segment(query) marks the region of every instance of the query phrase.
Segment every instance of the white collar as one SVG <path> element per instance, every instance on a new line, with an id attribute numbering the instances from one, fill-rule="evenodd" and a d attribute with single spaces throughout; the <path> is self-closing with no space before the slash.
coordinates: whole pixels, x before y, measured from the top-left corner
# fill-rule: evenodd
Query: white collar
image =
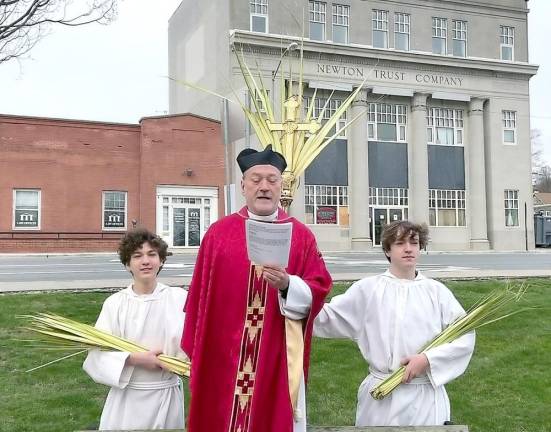
<path id="1" fill-rule="evenodd" d="M 398 277 L 391 273 L 389 269 L 384 272 L 383 276 L 389 277 L 398 281 L 405 282 L 411 282 L 425 279 L 424 275 L 422 275 L 420 271 L 416 271 L 416 276 L 413 280 L 409 279 L 402 279 Z"/>
<path id="2" fill-rule="evenodd" d="M 152 292 L 147 294 L 140 294 L 136 293 L 133 289 L 133 284 L 131 284 L 127 287 L 126 291 L 129 296 L 139 299 L 143 301 L 148 301 L 157 299 L 162 292 L 168 287 L 158 281 L 156 285 Z"/>
<path id="3" fill-rule="evenodd" d="M 253 213 L 248 209 L 247 210 L 249 218 L 260 221 L 271 222 L 277 219 L 278 211 L 280 209 L 276 209 L 274 213 L 270 215 L 264 216 L 257 215 Z"/>

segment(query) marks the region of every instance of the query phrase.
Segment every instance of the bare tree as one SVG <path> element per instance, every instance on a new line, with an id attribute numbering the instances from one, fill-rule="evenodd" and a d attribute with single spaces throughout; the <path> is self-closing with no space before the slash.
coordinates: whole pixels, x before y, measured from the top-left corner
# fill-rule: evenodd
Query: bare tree
<path id="1" fill-rule="evenodd" d="M 533 129 L 531 132 L 532 160 L 532 177 L 534 190 L 541 192 L 551 192 L 551 168 L 545 160 L 543 156 L 543 144 L 541 141 L 542 133 L 537 129 Z"/>
<path id="2" fill-rule="evenodd" d="M 118 0 L 0 0 L 0 64 L 9 60 L 23 56 L 31 50 L 41 38 L 47 34 L 51 27 L 56 25 L 73 26 L 79 26 L 94 23 L 107 24 L 115 18 Z"/>
<path id="3" fill-rule="evenodd" d="M 531 129 L 530 133 L 530 137 L 532 160 L 532 168 L 533 172 L 537 171 L 544 163 L 543 158 L 543 145 L 540 139 L 542 135 L 541 131 L 538 129 Z"/>
<path id="4" fill-rule="evenodd" d="M 536 177 L 534 185 L 534 189 L 539 192 L 547 192 L 547 193 L 551 192 L 551 167 L 545 165 L 541 167 L 536 173 Z"/>

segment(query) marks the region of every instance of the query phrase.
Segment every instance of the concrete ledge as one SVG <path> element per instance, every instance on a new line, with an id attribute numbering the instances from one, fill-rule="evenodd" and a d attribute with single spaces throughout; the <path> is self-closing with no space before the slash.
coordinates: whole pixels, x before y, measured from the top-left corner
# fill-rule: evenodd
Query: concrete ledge
<path id="1" fill-rule="evenodd" d="M 360 427 L 346 426 L 334 427 L 314 426 L 308 427 L 308 432 L 468 432 L 468 427 L 464 425 L 448 425 L 444 426 L 413 426 L 391 427 Z"/>
<path id="2" fill-rule="evenodd" d="M 364 427 L 342 426 L 308 426 L 308 432 L 468 432 L 468 427 L 464 425 L 447 425 L 443 426 L 413 426 L 391 427 Z M 167 432 L 186 432 L 180 428 L 179 430 L 164 430 Z M 112 432 L 130 432 L 128 431 L 109 431 Z M 74 431 L 77 432 L 94 432 L 92 431 L 86 431 Z M 147 431 L 132 431 L 135 432 L 149 432 Z"/>

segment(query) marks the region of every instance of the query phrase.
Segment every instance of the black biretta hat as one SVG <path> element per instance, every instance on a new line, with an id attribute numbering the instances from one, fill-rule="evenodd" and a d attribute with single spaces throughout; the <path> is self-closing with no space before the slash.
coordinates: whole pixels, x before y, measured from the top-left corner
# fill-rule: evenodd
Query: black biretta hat
<path id="1" fill-rule="evenodd" d="M 268 145 L 263 151 L 259 151 L 249 148 L 242 150 L 237 157 L 237 162 L 242 172 L 243 173 L 250 168 L 257 165 L 271 165 L 278 169 L 282 173 L 287 166 L 285 159 L 281 154 L 272 150 L 272 146 Z"/>

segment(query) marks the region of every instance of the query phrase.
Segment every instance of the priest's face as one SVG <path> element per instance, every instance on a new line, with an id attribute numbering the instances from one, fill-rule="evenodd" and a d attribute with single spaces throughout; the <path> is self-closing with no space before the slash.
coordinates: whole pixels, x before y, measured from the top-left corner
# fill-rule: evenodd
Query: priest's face
<path id="1" fill-rule="evenodd" d="M 416 232 L 415 234 L 396 240 L 391 244 L 390 249 L 386 254 L 390 259 L 391 268 L 397 269 L 400 273 L 414 271 L 420 254 L 420 249 L 419 236 Z"/>
<path id="2" fill-rule="evenodd" d="M 281 194 L 282 182 L 282 177 L 280 171 L 272 165 L 257 165 L 246 170 L 241 181 L 241 185 L 242 193 L 245 198 L 248 209 L 253 213 L 260 216 L 265 216 L 273 214 L 278 207 Z"/>
<path id="3" fill-rule="evenodd" d="M 134 251 L 131 255 L 130 261 L 126 266 L 127 270 L 132 273 L 134 280 L 139 281 L 150 281 L 155 279 L 162 265 L 162 263 L 157 250 L 148 243 L 150 242 L 145 242 L 142 246 Z"/>

